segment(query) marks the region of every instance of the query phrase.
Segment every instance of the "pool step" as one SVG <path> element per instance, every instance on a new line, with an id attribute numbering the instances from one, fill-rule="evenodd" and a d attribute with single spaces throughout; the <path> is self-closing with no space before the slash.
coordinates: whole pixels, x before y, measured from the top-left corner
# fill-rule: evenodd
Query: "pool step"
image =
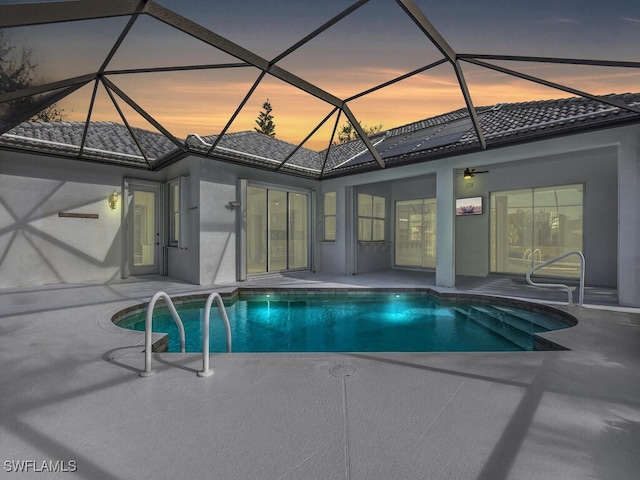
<path id="1" fill-rule="evenodd" d="M 492 306 L 486 306 L 473 306 L 477 311 L 481 311 L 501 322 L 504 322 L 517 329 L 529 335 L 536 333 L 550 330 L 551 329 L 519 314 L 521 312 L 514 312 L 502 309 L 503 308 Z"/>
<path id="2" fill-rule="evenodd" d="M 481 306 L 466 306 L 464 307 L 454 307 L 453 310 L 464 318 L 475 322 L 497 334 L 524 350 L 533 350 L 533 340 L 528 325 L 524 324 L 523 320 L 500 312 L 492 312 L 491 307 Z"/>
<path id="3" fill-rule="evenodd" d="M 527 322 L 531 322 L 534 326 L 534 332 L 541 332 L 562 329 L 570 326 L 558 319 L 553 318 L 543 314 L 529 311 L 526 311 L 504 306 L 492 306 L 491 308 L 505 313 L 511 316 L 519 318 Z"/>

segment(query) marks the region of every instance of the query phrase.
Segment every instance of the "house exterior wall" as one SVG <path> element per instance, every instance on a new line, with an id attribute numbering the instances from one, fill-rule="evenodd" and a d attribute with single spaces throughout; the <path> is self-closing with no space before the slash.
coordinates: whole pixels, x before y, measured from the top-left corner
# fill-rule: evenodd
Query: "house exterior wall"
<path id="1" fill-rule="evenodd" d="M 605 147 L 538 158 L 524 162 L 516 162 L 492 166 L 488 174 L 479 174 L 469 180 L 457 177 L 457 194 L 459 198 L 480 195 L 484 198 L 484 215 L 456 217 L 456 273 L 464 275 L 485 276 L 489 273 L 490 192 L 523 188 L 544 187 L 571 184 L 584 184 L 584 241 L 583 252 L 587 261 L 586 282 L 593 285 L 617 287 L 617 206 L 618 200 L 617 177 L 617 147 Z"/>
<path id="2" fill-rule="evenodd" d="M 184 211 L 186 218 L 182 220 L 187 222 L 187 238 L 186 245 L 182 247 L 172 246 L 167 247 L 167 276 L 195 284 L 200 284 L 200 222 L 200 158 L 191 157 L 170 166 L 164 172 L 166 182 L 182 176 L 188 177 L 188 193 L 189 203 Z"/>
<path id="3" fill-rule="evenodd" d="M 40 285 L 52 283 L 105 282 L 120 278 L 123 254 L 122 231 L 122 195 L 123 177 L 131 175 L 130 169 L 46 157 L 34 154 L 0 151 L 0 287 L 14 287 Z M 60 218 L 58 212 L 82 214 L 97 214 L 99 218 Z M 115 189 L 120 196 L 117 208 L 112 211 L 108 205 L 107 198 Z M 155 180 L 159 176 L 135 170 L 140 178 Z"/>
<path id="4" fill-rule="evenodd" d="M 302 188 L 313 192 L 319 189 L 319 183 L 315 181 L 223 162 L 201 159 L 199 168 L 200 172 L 199 195 L 199 222 L 200 228 L 199 239 L 200 273 L 199 284 L 204 285 L 237 281 L 239 274 L 237 264 L 238 245 L 237 236 L 239 229 L 244 228 L 243 217 L 244 205 L 234 209 L 227 208 L 228 202 L 238 199 L 238 179 L 285 187 Z"/>
<path id="5" fill-rule="evenodd" d="M 124 177 L 164 182 L 185 174 L 189 179 L 189 242 L 186 248 L 167 248 L 167 273 L 173 278 L 204 285 L 238 280 L 238 233 L 243 227 L 242 207 L 229 210 L 227 202 L 238 199 L 238 179 L 316 191 L 317 207 L 321 207 L 322 192 L 337 192 L 337 241 L 322 242 L 322 208 L 311 223 L 313 259 L 311 269 L 321 272 L 351 274 L 391 268 L 394 264 L 393 243 L 396 200 L 438 196 L 438 263 L 436 283 L 449 286 L 457 274 L 485 276 L 489 270 L 489 216 L 453 217 L 454 198 L 482 194 L 489 209 L 489 192 L 507 189 L 585 183 L 585 254 L 587 258 L 587 282 L 594 285 L 617 286 L 621 305 L 640 306 L 640 253 L 640 191 L 640 126 L 627 126 L 497 149 L 327 180 L 321 182 L 192 156 L 158 173 L 48 157 L 29 153 L 0 151 L 0 287 L 7 287 L 91 281 L 104 282 L 121 277 L 125 249 L 122 212 L 122 186 Z M 384 246 L 357 245 L 357 192 L 384 196 L 387 200 L 387 234 Z M 465 182 L 454 174 L 467 166 L 490 170 L 489 174 L 475 176 L 472 182 Z M 117 210 L 111 210 L 105 200 L 114 189 L 121 194 Z M 58 217 L 58 212 L 98 214 L 98 219 Z"/>
<path id="6" fill-rule="evenodd" d="M 395 168 L 391 168 L 322 181 L 322 192 L 334 191 L 338 193 L 337 238 L 335 244 L 320 244 L 321 257 L 320 270 L 334 273 L 349 273 L 349 257 L 357 250 L 352 232 L 353 222 L 349 222 L 349 191 L 359 189 L 362 185 L 387 183 L 391 186 L 390 203 L 403 199 L 428 197 L 433 190 L 434 177 L 438 198 L 438 265 L 436 283 L 443 286 L 452 286 L 456 274 L 483 276 L 489 273 L 489 215 L 453 218 L 454 198 L 482 194 L 488 207 L 488 192 L 523 187 L 549 186 L 576 183 L 585 183 L 585 253 L 587 257 L 586 277 L 589 284 L 605 286 L 618 286 L 620 305 L 640 306 L 640 258 L 638 246 L 640 242 L 640 189 L 640 126 L 626 126 L 617 128 L 561 137 Z M 467 167 L 492 170 L 490 174 L 475 176 L 470 188 L 454 173 Z M 389 268 L 393 266 L 391 257 L 387 265 L 358 263 L 361 272 L 374 268 Z M 452 197 L 450 181 L 452 177 L 454 181 Z"/>

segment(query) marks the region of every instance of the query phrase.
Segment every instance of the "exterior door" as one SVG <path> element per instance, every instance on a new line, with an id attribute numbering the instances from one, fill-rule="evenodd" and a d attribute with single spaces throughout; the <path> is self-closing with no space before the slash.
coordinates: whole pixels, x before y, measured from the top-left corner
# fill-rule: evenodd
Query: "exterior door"
<path id="1" fill-rule="evenodd" d="M 246 273 L 249 275 L 309 269 L 309 193 L 288 191 L 260 186 L 247 186 L 246 191 Z"/>
<path id="2" fill-rule="evenodd" d="M 153 182 L 136 182 L 131 179 L 128 183 L 127 235 L 128 239 L 128 270 L 131 275 L 156 274 L 160 273 L 160 256 L 161 240 L 159 216 L 160 212 L 160 206 L 161 184 Z"/>

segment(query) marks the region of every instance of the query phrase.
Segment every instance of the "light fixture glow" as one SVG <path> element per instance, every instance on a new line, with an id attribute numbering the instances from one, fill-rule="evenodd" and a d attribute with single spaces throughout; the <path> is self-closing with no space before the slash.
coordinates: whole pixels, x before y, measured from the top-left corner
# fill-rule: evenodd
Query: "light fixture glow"
<path id="1" fill-rule="evenodd" d="M 463 173 L 464 180 L 465 179 L 470 179 L 474 176 L 473 172 L 470 168 L 466 168 Z"/>
<path id="2" fill-rule="evenodd" d="M 118 198 L 119 198 L 118 194 L 116 190 L 114 190 L 109 196 L 107 200 L 108 200 L 109 207 L 113 210 L 117 209 Z"/>

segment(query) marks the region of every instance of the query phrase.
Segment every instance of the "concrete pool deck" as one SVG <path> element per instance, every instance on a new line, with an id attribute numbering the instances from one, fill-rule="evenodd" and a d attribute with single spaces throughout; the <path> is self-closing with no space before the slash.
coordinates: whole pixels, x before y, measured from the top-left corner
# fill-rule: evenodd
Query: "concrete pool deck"
<path id="1" fill-rule="evenodd" d="M 640 470 L 640 310 L 612 308 L 612 291 L 588 289 L 585 307 L 559 307 L 580 318 L 577 326 L 547 335 L 572 350 L 547 352 L 376 354 L 211 354 L 212 378 L 198 378 L 202 355 L 154 354 L 155 377 L 139 378 L 144 362 L 140 346 L 143 333 L 120 330 L 109 323 L 112 315 L 123 308 L 147 300 L 160 289 L 174 295 L 232 289 L 235 285 L 200 287 L 158 277 L 125 280 L 101 285 L 62 285 L 0 290 L 0 478 L 145 479 L 149 478 L 232 479 L 579 479 L 634 480 Z M 309 274 L 244 282 L 241 286 L 386 287 L 433 287 L 432 276 L 411 272 L 388 272 L 350 277 Z M 531 289 L 516 282 L 493 278 L 481 280 L 460 279 L 457 289 L 438 290 L 534 297 L 547 303 L 564 300 L 563 294 Z M 46 472 L 53 467 L 75 472 Z"/>

